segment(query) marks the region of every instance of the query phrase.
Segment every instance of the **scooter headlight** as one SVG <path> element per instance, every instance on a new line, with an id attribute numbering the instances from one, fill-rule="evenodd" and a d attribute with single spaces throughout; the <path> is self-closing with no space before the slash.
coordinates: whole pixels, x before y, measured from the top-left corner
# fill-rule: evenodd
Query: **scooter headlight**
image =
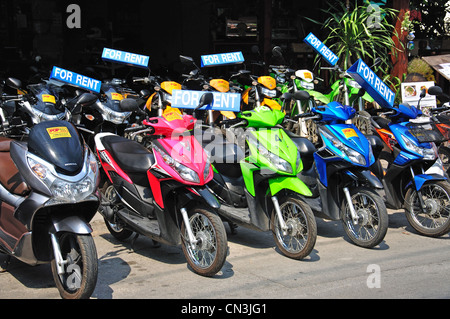
<path id="1" fill-rule="evenodd" d="M 430 148 L 426 148 L 418 146 L 415 142 L 404 135 L 400 135 L 404 143 L 405 148 L 410 151 L 424 158 L 424 160 L 434 160 L 437 158 L 438 154 L 437 149 L 434 143 L 429 143 L 431 147 Z"/>
<path id="2" fill-rule="evenodd" d="M 363 166 L 366 166 L 366 161 L 364 156 L 355 150 L 347 146 L 340 141 L 338 139 L 327 132 L 325 130 L 319 129 L 319 131 L 323 138 L 327 140 L 335 147 L 334 151 L 339 151 L 337 152 L 341 153 L 336 155 L 346 158 L 347 158 L 353 163 Z"/>
<path id="3" fill-rule="evenodd" d="M 80 173 L 75 176 L 64 175 L 57 172 L 52 164 L 32 154 L 28 154 L 27 158 L 29 167 L 37 178 L 44 183 L 50 191 L 53 197 L 45 204 L 48 205 L 58 203 L 74 203 L 85 199 L 95 192 L 98 185 L 98 165 L 94 155 L 86 147 L 85 152 L 85 157 L 86 159 L 83 168 Z"/>
<path id="4" fill-rule="evenodd" d="M 153 150 L 158 152 L 160 155 L 163 161 L 173 169 L 174 169 L 179 176 L 184 180 L 194 183 L 200 183 L 200 180 L 198 174 L 193 170 L 173 159 L 170 155 L 163 151 L 159 148 L 157 146 L 153 145 Z"/>
<path id="5" fill-rule="evenodd" d="M 293 173 L 293 170 L 291 164 L 282 158 L 275 154 L 267 150 L 259 141 L 255 141 L 251 138 L 247 138 L 247 142 L 248 140 L 257 150 L 258 154 L 257 156 L 264 158 L 278 170 L 281 171 L 291 174 Z"/>

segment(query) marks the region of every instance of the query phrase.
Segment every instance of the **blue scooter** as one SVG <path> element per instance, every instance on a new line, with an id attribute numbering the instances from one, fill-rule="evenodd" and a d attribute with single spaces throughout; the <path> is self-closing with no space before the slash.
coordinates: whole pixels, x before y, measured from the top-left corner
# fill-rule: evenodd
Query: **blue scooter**
<path id="1" fill-rule="evenodd" d="M 436 145 L 445 140 L 432 121 L 428 123 L 416 123 L 409 121 L 415 119 L 422 115 L 420 109 L 407 104 L 403 104 L 387 109 L 382 109 L 384 116 L 372 116 L 371 120 L 373 126 L 386 145 L 387 153 L 380 158 L 387 161 L 387 168 L 383 168 L 380 161 L 371 167 L 372 171 L 381 179 L 385 189 L 387 205 L 394 209 L 404 208 L 409 224 L 420 234 L 433 237 L 438 237 L 448 233 L 450 229 L 450 185 L 443 172 L 430 173 L 429 169 L 436 164 L 439 157 Z"/>
<path id="2" fill-rule="evenodd" d="M 378 178 L 370 172 L 369 167 L 376 161 L 372 148 L 378 152 L 383 148 L 382 141 L 376 136 L 365 137 L 353 124 L 345 124 L 355 116 L 356 111 L 351 107 L 343 105 L 337 102 L 332 102 L 326 105 L 312 107 L 310 112 L 297 115 L 294 120 L 301 118 L 314 120 L 317 126 L 317 132 L 320 137 L 317 147 L 306 138 L 290 135 L 300 151 L 304 167 L 303 171 L 297 175 L 313 191 L 313 196 L 305 199 L 317 217 L 334 220 L 342 220 L 346 233 L 352 242 L 361 247 L 371 248 L 379 244 L 384 238 L 388 228 L 388 216 L 385 204 L 381 197 L 376 190 L 384 188 Z M 300 91 L 295 93 L 298 100 L 310 98 L 308 92 Z"/>

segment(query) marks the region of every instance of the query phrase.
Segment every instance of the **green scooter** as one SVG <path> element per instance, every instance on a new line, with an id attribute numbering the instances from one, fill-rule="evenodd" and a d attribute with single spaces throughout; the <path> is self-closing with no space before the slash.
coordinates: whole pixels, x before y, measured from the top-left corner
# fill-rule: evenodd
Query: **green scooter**
<path id="1" fill-rule="evenodd" d="M 220 122 L 226 129 L 240 127 L 245 138 L 247 149 L 245 153 L 237 144 L 228 142 L 218 127 L 212 127 L 202 132 L 201 142 L 208 153 L 214 170 L 214 179 L 207 184 L 221 202 L 221 206 L 218 212 L 224 221 L 258 231 L 272 231 L 277 246 L 282 253 L 290 258 L 301 259 L 309 255 L 315 245 L 317 234 L 316 221 L 311 209 L 301 197 L 306 196 L 311 196 L 311 190 L 295 175 L 302 170 L 303 166 L 297 147 L 280 125 L 283 121 L 285 116 L 283 112 L 276 110 L 272 110 L 265 106 L 259 106 L 252 110 L 238 113 L 237 118 Z"/>

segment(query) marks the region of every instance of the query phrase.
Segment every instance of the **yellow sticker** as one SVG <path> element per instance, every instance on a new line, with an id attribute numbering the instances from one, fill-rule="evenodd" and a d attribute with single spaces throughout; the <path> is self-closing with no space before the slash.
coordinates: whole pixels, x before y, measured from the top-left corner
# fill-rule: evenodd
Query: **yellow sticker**
<path id="1" fill-rule="evenodd" d="M 51 128 L 47 128 L 47 131 L 51 139 L 71 137 L 70 133 L 67 127 L 53 127 Z"/>
<path id="2" fill-rule="evenodd" d="M 164 118 L 168 121 L 178 120 L 183 119 L 179 110 L 175 108 L 172 108 L 168 106 L 164 112 L 163 115 Z"/>
<path id="3" fill-rule="evenodd" d="M 355 130 L 350 128 L 346 128 L 348 129 L 343 129 L 342 131 L 347 139 L 353 137 L 358 137 L 358 136 Z"/>
<path id="4" fill-rule="evenodd" d="M 112 100 L 123 100 L 123 98 L 122 94 L 112 92 L 111 95 Z"/>
<path id="5" fill-rule="evenodd" d="M 43 94 L 40 96 L 42 97 L 42 101 L 45 102 L 51 103 L 55 104 L 56 102 L 55 97 L 53 95 Z"/>

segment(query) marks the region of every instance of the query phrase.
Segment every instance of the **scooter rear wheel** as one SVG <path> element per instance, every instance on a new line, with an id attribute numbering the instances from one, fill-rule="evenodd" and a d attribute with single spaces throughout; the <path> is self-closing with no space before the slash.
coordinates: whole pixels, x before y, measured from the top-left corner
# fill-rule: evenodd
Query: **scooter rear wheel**
<path id="1" fill-rule="evenodd" d="M 288 195 L 278 199 L 279 204 L 283 220 L 287 227 L 287 231 L 284 232 L 280 227 L 278 216 L 274 208 L 273 209 L 270 222 L 273 236 L 277 246 L 284 255 L 290 258 L 299 260 L 304 258 L 310 254 L 315 244 L 317 236 L 317 227 L 314 215 L 310 207 L 301 200 L 293 196 Z"/>
<path id="2" fill-rule="evenodd" d="M 96 285 L 98 273 L 98 261 L 96 249 L 94 241 L 91 235 L 82 235 L 71 233 L 63 233 L 58 236 L 59 245 L 63 259 L 68 262 L 64 266 L 65 273 L 58 275 L 55 258 L 51 263 L 52 274 L 58 290 L 62 298 L 67 299 L 88 299 L 92 294 Z"/>
<path id="3" fill-rule="evenodd" d="M 406 216 L 409 223 L 416 231 L 423 235 L 433 237 L 440 237 L 450 232 L 450 184 L 446 181 L 438 181 L 424 184 L 421 190 L 423 200 L 426 207 L 424 211 L 421 209 L 417 195 L 417 191 L 411 188 L 408 191 L 405 197 Z"/>
<path id="4" fill-rule="evenodd" d="M 194 236 L 197 241 L 194 245 L 189 244 L 188 235 L 184 221 L 181 226 L 182 242 L 182 249 L 189 265 L 197 274 L 209 277 L 214 275 L 221 270 L 225 261 L 227 252 L 227 240 L 225 228 L 221 219 L 207 208 L 196 207 L 189 212 L 189 221 Z"/>

